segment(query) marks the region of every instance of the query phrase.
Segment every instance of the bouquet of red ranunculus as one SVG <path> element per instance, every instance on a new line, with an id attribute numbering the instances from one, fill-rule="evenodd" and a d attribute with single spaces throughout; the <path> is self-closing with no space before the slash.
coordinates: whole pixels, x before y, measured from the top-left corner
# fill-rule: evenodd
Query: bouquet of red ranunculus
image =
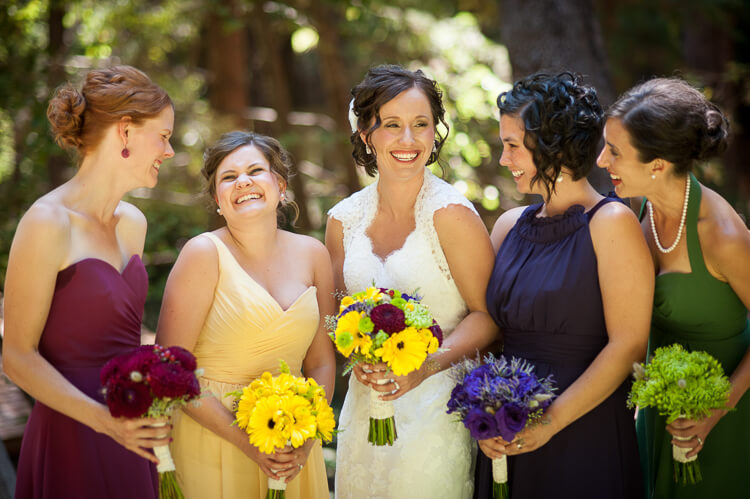
<path id="1" fill-rule="evenodd" d="M 199 396 L 201 391 L 197 377 L 201 374 L 196 365 L 196 359 L 190 352 L 181 347 L 173 346 L 168 348 L 158 345 L 143 345 L 130 352 L 111 359 L 101 370 L 100 378 L 106 403 L 112 416 L 129 418 L 148 417 L 168 417 L 176 410 Z M 163 499 L 180 499 L 184 497 L 177 483 L 174 471 L 175 467 L 170 454 L 168 446 L 159 446 L 154 448 L 154 452 L 159 461 L 157 468 L 159 475 L 159 496 Z"/>
<path id="2" fill-rule="evenodd" d="M 339 352 L 350 360 L 345 373 L 358 362 L 383 363 L 397 376 L 403 376 L 420 368 L 430 354 L 435 353 L 442 344 L 443 336 L 442 331 L 429 310 L 416 296 L 411 296 L 394 289 L 370 287 L 364 291 L 343 297 L 338 315 L 328 319 L 329 334 Z M 377 446 L 392 445 L 397 436 L 392 402 L 380 400 L 380 392 L 370 390 L 370 416 L 368 442 Z"/>
<path id="3" fill-rule="evenodd" d="M 533 366 L 525 361 L 514 357 L 509 363 L 504 356 L 496 357 L 490 354 L 485 357 L 483 363 L 479 358 L 465 360 L 454 367 L 452 375 L 457 383 L 447 404 L 447 413 L 456 413 L 460 418 L 474 439 L 483 440 L 500 436 L 508 442 L 512 441 L 519 432 L 525 428 L 541 421 L 544 412 L 554 399 L 552 378 L 538 378 L 533 372 Z M 493 499 L 507 499 L 509 495 L 506 455 L 501 458 L 492 460 L 493 482 Z M 519 442 L 518 449 L 523 443 Z"/>

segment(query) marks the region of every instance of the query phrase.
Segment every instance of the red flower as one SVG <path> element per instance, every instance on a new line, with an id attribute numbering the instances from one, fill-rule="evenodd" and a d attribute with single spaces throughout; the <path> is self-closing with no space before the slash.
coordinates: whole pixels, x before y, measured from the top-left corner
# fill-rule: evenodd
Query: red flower
<path id="1" fill-rule="evenodd" d="M 373 308 L 370 313 L 370 318 L 374 325 L 374 331 L 382 330 L 390 335 L 391 334 L 399 332 L 405 329 L 405 316 L 403 311 L 397 307 L 391 304 L 382 304 Z"/>
<path id="2" fill-rule="evenodd" d="M 107 385 L 106 396 L 106 402 L 112 416 L 117 417 L 136 418 L 144 415 L 151 405 L 153 400 L 149 388 L 146 384 L 134 382 L 127 379 L 120 379 L 113 383 Z"/>
<path id="3" fill-rule="evenodd" d="M 197 367 L 196 360 L 193 354 L 189 351 L 181 347 L 177 346 L 172 346 L 166 349 L 168 354 L 171 354 L 175 361 L 179 362 L 183 368 L 189 371 L 194 371 Z"/>
<path id="4" fill-rule="evenodd" d="M 433 325 L 429 328 L 433 335 L 438 341 L 439 348 L 441 345 L 442 347 L 443 339 L 443 334 L 442 330 L 435 320 L 433 320 Z"/>
<path id="5" fill-rule="evenodd" d="M 153 393 L 156 398 L 177 398 L 186 395 L 193 397 L 200 393 L 200 387 L 193 371 L 185 369 L 180 363 L 174 362 L 162 362 L 152 366 L 147 379 Z"/>

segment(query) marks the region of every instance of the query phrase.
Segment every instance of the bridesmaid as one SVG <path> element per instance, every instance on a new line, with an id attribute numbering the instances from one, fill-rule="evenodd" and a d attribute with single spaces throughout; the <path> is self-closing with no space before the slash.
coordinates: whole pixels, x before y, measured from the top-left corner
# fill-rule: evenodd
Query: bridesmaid
<path id="1" fill-rule="evenodd" d="M 140 187 L 155 187 L 162 162 L 175 154 L 169 142 L 175 114 L 169 96 L 140 71 L 127 65 L 89 71 L 80 91 L 69 85 L 58 90 L 46 111 L 57 143 L 78 152 L 79 168 L 71 180 L 38 199 L 20 221 L 11 248 L 5 290 L 5 335 L 3 343 L 3 367 L 10 378 L 37 400 L 26 427 L 18 466 L 16 498 L 158 498 L 157 477 L 150 448 L 169 443 L 163 430 L 148 427 L 159 420 L 112 418 L 98 393 L 100 368 L 111 358 L 140 345 L 140 329 L 147 288 L 147 275 L 141 260 L 147 223 L 139 209 L 121 199 L 128 191 Z"/>
<path id="2" fill-rule="evenodd" d="M 669 425 L 652 408 L 639 411 L 637 424 L 642 457 L 645 465 L 648 498 L 689 498 L 720 497 L 724 499 L 747 497 L 750 450 L 750 397 L 746 394 L 750 383 L 750 327 L 747 316 L 750 305 L 750 232 L 732 207 L 715 192 L 700 184 L 691 171 L 696 163 L 720 155 L 727 147 L 728 122 L 719 109 L 683 80 L 658 78 L 641 84 L 628 91 L 608 110 L 605 131 L 606 144 L 598 159 L 599 166 L 608 170 L 619 195 L 630 197 L 643 195 L 647 198 L 641 208 L 642 230 L 648 242 L 657 272 L 649 350 L 678 342 L 688 349 L 707 351 L 720 361 L 732 384 L 729 405 L 736 411 L 716 410 L 703 420 L 678 419 Z M 685 486 L 675 484 L 672 475 L 671 444 L 692 449 L 687 456 L 699 454 L 703 481 L 695 485 Z"/>
<path id="3" fill-rule="evenodd" d="M 537 375 L 554 377 L 558 396 L 545 413 L 545 423 L 526 428 L 510 443 L 500 437 L 478 442 L 484 454 L 493 459 L 509 454 L 509 482 L 511 499 L 559 498 L 634 499 L 643 496 L 633 416 L 625 404 L 633 362 L 642 360 L 646 349 L 653 288 L 653 267 L 635 215 L 616 197 L 601 197 L 585 179 L 594 164 L 603 128 L 603 114 L 594 90 L 569 73 L 555 75 L 535 74 L 516 82 L 511 90 L 499 95 L 500 135 L 504 149 L 499 163 L 510 170 L 520 194 L 540 194 L 545 202 L 509 210 L 497 220 L 491 235 L 497 254 L 487 293 L 488 308 L 504 333 L 504 355 L 525 358 L 535 365 Z M 487 458 L 479 456 L 475 497 L 490 498 L 492 493 L 491 464 Z"/>
<path id="4" fill-rule="evenodd" d="M 163 345 L 179 345 L 193 352 L 205 374 L 199 381 L 211 393 L 201 399 L 199 407 L 188 406 L 175 417 L 172 451 L 179 480 L 186 498 L 265 498 L 268 477 L 288 481 L 287 499 L 328 498 L 327 480 L 320 442 L 311 440 L 296 450 L 289 447 L 268 456 L 249 443 L 248 435 L 233 423 L 233 399 L 225 394 L 242 388 L 267 371 L 278 375 L 280 358 L 289 364 L 292 374 L 310 376 L 326 389 L 329 402 L 334 389 L 335 361 L 332 343 L 326 333 L 324 317 L 334 313 L 333 280 L 330 258 L 323 244 L 310 237 L 278 229 L 277 216 L 285 201 L 291 165 L 290 157 L 276 139 L 248 132 L 235 131 L 222 136 L 206 153 L 203 173 L 207 180 L 207 189 L 227 226 L 194 237 L 184 246 L 167 282 L 156 338 Z"/>

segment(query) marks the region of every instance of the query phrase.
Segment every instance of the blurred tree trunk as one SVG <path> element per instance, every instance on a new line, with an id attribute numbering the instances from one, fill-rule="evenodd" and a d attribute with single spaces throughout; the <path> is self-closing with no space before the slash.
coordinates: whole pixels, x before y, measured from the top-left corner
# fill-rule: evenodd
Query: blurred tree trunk
<path id="1" fill-rule="evenodd" d="M 248 85 L 248 63 L 246 54 L 247 38 L 246 29 L 236 0 L 220 0 L 210 13 L 207 20 L 207 33 L 209 81 L 209 97 L 212 108 L 222 114 L 230 116 L 235 125 L 241 128 L 247 128 L 245 112 L 249 104 L 247 91 Z"/>
<path id="2" fill-rule="evenodd" d="M 352 132 L 348 118 L 350 95 L 350 81 L 349 76 L 341 49 L 343 43 L 339 36 L 340 9 L 334 9 L 329 3 L 312 1 L 309 11 L 310 17 L 320 36 L 319 40 L 318 49 L 321 59 L 321 71 L 328 109 L 333 117 L 340 135 L 337 136 L 336 145 L 337 156 L 336 169 L 345 173 L 345 181 L 349 193 L 355 192 L 361 188 L 356 169 L 356 165 L 352 157 L 352 146 L 349 139 Z"/>
<path id="3" fill-rule="evenodd" d="M 67 48 L 64 42 L 64 32 L 63 19 L 66 12 L 66 2 L 59 0 L 52 0 L 50 3 L 48 19 L 48 52 L 49 58 L 47 83 L 51 94 L 58 86 L 64 82 L 66 75 L 64 65 Z M 60 185 L 66 180 L 65 173 L 68 163 L 66 157 L 58 151 L 50 154 L 47 161 L 48 181 L 51 189 Z"/>
<path id="4" fill-rule="evenodd" d="M 290 85 L 291 77 L 284 64 L 284 48 L 288 40 L 282 41 L 282 34 L 286 31 L 277 28 L 272 18 L 258 4 L 253 11 L 251 24 L 254 34 L 253 39 L 258 44 L 258 48 L 265 57 L 263 62 L 264 72 L 264 94 L 268 96 L 272 106 L 277 111 L 277 120 L 270 124 L 271 135 L 278 139 L 292 131 L 288 120 L 289 114 L 293 110 Z M 294 195 L 294 199 L 299 208 L 299 215 L 296 225 L 296 230 L 304 234 L 312 230 L 308 211 L 308 195 L 301 175 L 298 170 L 290 180 L 290 189 Z M 301 155 L 296 153 L 293 143 L 288 148 L 295 158 L 300 159 Z"/>
<path id="5" fill-rule="evenodd" d="M 595 87 L 601 104 L 605 108 L 614 101 L 615 95 L 598 19 L 591 0 L 500 0 L 500 35 L 502 42 L 508 50 L 514 80 L 539 71 L 553 72 L 568 71 L 583 74 L 585 82 Z M 594 167 L 589 175 L 589 180 L 599 192 L 611 191 L 611 184 L 604 170 Z"/>
<path id="6" fill-rule="evenodd" d="M 749 124 L 747 103 L 743 102 L 743 80 L 731 77 L 728 70 L 736 59 L 734 33 L 741 32 L 743 26 L 737 26 L 735 21 L 740 17 L 728 15 L 724 22 L 709 17 L 706 13 L 689 9 L 684 14 L 683 57 L 688 70 L 698 76 L 700 80 L 710 92 L 709 98 L 721 107 L 730 118 L 732 139 L 729 148 L 723 157 L 725 166 L 722 179 L 712 178 L 711 171 L 707 172 L 705 179 L 721 188 L 728 200 L 737 208 L 743 199 L 746 205 L 740 208 L 746 213 L 750 210 L 750 172 L 743 167 L 750 152 L 750 145 L 745 138 Z"/>

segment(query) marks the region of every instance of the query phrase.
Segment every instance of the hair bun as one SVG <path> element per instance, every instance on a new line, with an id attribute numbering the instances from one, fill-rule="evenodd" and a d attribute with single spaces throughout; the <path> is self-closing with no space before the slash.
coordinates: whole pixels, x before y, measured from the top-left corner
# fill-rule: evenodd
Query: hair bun
<path id="1" fill-rule="evenodd" d="M 705 116 L 706 128 L 700 142 L 700 148 L 696 159 L 703 160 L 711 158 L 722 154 L 727 149 L 728 145 L 729 124 L 725 116 L 716 108 L 712 105 L 706 112 Z"/>
<path id="2" fill-rule="evenodd" d="M 83 95 L 71 85 L 69 84 L 58 89 L 55 96 L 51 99 L 47 111 L 47 117 L 51 125 L 52 132 L 57 143 L 62 147 L 69 147 L 78 149 L 83 145 L 81 137 L 81 133 L 83 125 L 83 116 L 86 106 L 86 101 Z"/>

